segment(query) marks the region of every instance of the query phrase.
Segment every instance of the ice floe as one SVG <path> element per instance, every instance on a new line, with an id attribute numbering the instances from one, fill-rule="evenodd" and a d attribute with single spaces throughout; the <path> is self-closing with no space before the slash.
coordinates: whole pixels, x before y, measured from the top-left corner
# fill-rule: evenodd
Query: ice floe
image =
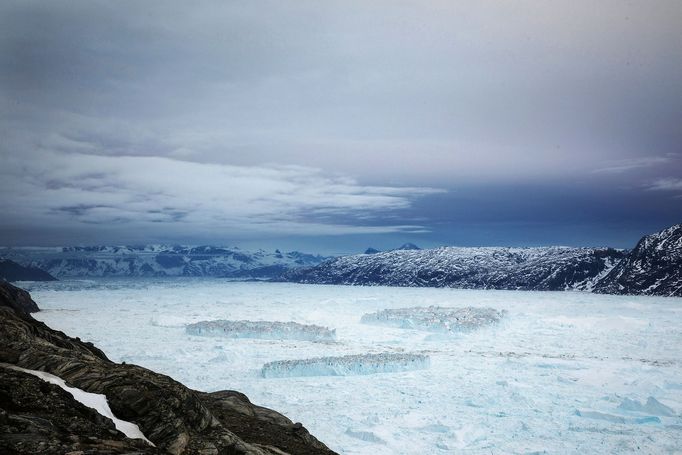
<path id="1" fill-rule="evenodd" d="M 237 321 L 223 320 L 203 321 L 187 325 L 186 330 L 188 334 L 206 336 L 221 336 L 233 338 L 248 338 L 278 340 L 328 341 L 334 340 L 336 335 L 335 330 L 320 326 L 302 324 L 294 322 L 256 321 L 241 320 Z"/>
<path id="2" fill-rule="evenodd" d="M 262 377 L 268 378 L 302 376 L 338 376 L 361 375 L 380 373 L 400 372 L 424 369 L 428 368 L 430 363 L 430 357 L 424 354 L 398 353 L 380 353 L 378 354 L 364 354 L 333 357 L 318 357 L 306 359 L 285 360 L 266 363 L 261 370 Z"/>
<path id="3" fill-rule="evenodd" d="M 468 331 L 499 322 L 506 312 L 487 307 L 462 307 L 458 308 L 448 307 L 431 306 L 427 307 L 415 307 L 392 309 L 386 309 L 373 313 L 362 315 L 361 322 L 368 324 L 382 325 L 400 328 L 421 330 L 433 332 L 453 332 Z"/>

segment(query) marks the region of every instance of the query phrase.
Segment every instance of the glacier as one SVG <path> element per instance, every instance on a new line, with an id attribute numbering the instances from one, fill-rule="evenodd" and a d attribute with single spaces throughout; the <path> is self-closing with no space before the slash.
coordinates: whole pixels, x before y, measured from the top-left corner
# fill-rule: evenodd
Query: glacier
<path id="1" fill-rule="evenodd" d="M 320 264 L 326 257 L 294 251 L 289 252 L 257 250 L 245 250 L 238 247 L 164 245 L 155 245 L 127 246 L 19 247 L 0 247 L 0 258 L 10 259 L 22 265 L 40 268 L 59 278 L 110 277 L 151 277 L 168 276 L 219 277 L 237 279 L 263 279 L 277 276 L 291 268 Z"/>
<path id="2" fill-rule="evenodd" d="M 462 307 L 458 308 L 431 306 L 427 307 L 412 307 L 393 309 L 385 309 L 378 312 L 365 314 L 360 321 L 367 324 L 383 325 L 401 328 L 450 333 L 472 330 L 499 322 L 506 312 L 503 310 L 499 311 L 493 308 Z"/>
<path id="3" fill-rule="evenodd" d="M 210 391 L 230 389 L 243 391 L 256 404 L 280 410 L 294 421 L 299 421 L 328 446 L 341 454 L 400 455 L 471 453 L 676 453 L 682 445 L 682 298 L 609 295 L 575 292 L 538 292 L 439 288 L 323 286 L 288 283 L 238 282 L 207 278 L 90 279 L 24 284 L 43 310 L 33 317 L 103 349 L 113 361 L 133 363 L 167 375 L 197 390 Z M 422 353 L 431 359 L 427 369 L 383 374 L 263 378 L 262 367 L 269 362 L 380 353 Z M 362 315 L 419 306 L 453 308 L 469 307 L 507 312 L 500 322 L 442 337 L 441 333 L 362 323 Z M 335 342 L 318 342 L 190 335 L 184 326 L 209 320 L 288 321 L 336 329 Z"/>
<path id="4" fill-rule="evenodd" d="M 378 353 L 376 354 L 363 354 L 332 357 L 322 357 L 268 362 L 261 368 L 261 375 L 265 378 L 275 378 L 299 376 L 342 376 L 400 372 L 424 369 L 429 367 L 429 357 L 423 354 L 401 353 Z"/>
<path id="5" fill-rule="evenodd" d="M 315 325 L 292 322 L 264 321 L 254 321 L 242 320 L 238 321 L 222 320 L 202 321 L 185 326 L 187 334 L 205 336 L 223 336 L 235 338 L 255 338 L 275 340 L 329 341 L 333 341 L 335 337 L 335 330 Z"/>

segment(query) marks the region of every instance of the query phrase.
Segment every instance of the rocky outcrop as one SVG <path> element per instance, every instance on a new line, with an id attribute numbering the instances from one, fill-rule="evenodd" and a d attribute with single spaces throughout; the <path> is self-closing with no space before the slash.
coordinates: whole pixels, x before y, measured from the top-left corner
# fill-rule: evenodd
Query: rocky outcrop
<path id="1" fill-rule="evenodd" d="M 10 282 L 19 281 L 54 281 L 57 279 L 47 272 L 39 268 L 33 267 L 26 267 L 10 260 L 0 260 L 0 278 Z"/>
<path id="2" fill-rule="evenodd" d="M 653 234 L 643 237 L 629 254 L 606 276 L 596 286 L 595 291 L 601 293 L 670 296 L 682 296 L 682 224 L 678 224 Z"/>
<path id="3" fill-rule="evenodd" d="M 31 298 L 28 292 L 10 284 L 0 282 L 0 307 L 6 307 L 10 308 L 22 316 L 27 316 L 31 313 L 40 311 L 37 305 Z"/>
<path id="4" fill-rule="evenodd" d="M 62 378 L 70 385 L 88 392 L 106 395 L 110 407 L 116 417 L 137 424 L 146 437 L 154 443 L 159 451 L 174 454 L 329 454 L 333 453 L 304 429 L 276 412 L 252 405 L 243 395 L 234 392 L 200 393 L 189 389 L 171 378 L 135 365 L 118 364 L 111 361 L 93 345 L 51 329 L 44 324 L 33 319 L 27 310 L 26 293 L 7 283 L 0 283 L 0 361 L 28 369 L 44 371 Z M 52 441 L 66 441 L 58 444 L 58 448 L 44 453 L 63 453 L 81 449 L 71 436 L 81 438 L 80 430 L 72 428 L 65 438 L 50 437 Z M 34 453 L 23 449 L 25 438 L 15 433 L 8 435 L 2 433 L 0 440 L 9 453 Z M 3 413 L 13 416 L 31 414 L 30 408 L 3 406 Z M 60 408 L 55 408 L 55 419 L 66 419 Z M 97 453 L 114 453 L 102 445 Z M 58 430 L 58 423 L 44 427 Z M 51 418 L 36 414 L 35 418 Z M 14 296 L 19 296 L 20 301 L 13 300 Z M 146 447 L 142 452 L 154 449 Z"/>
<path id="5" fill-rule="evenodd" d="M 128 454 L 132 453 L 159 454 L 163 453 L 141 440 L 128 438 L 122 433 L 116 430 L 111 420 L 102 416 L 95 410 L 82 404 L 61 388 L 27 373 L 13 370 L 0 365 L 0 453 L 62 454 L 66 453 Z"/>
<path id="6" fill-rule="evenodd" d="M 347 256 L 329 260 L 317 266 L 291 270 L 282 275 L 281 280 L 304 283 L 430 287 L 448 287 L 474 289 L 543 290 L 589 290 L 624 256 L 624 252 L 609 248 L 577 248 L 559 247 L 525 248 L 488 247 L 472 248 L 442 247 L 424 250 L 402 249 L 370 254 Z"/>

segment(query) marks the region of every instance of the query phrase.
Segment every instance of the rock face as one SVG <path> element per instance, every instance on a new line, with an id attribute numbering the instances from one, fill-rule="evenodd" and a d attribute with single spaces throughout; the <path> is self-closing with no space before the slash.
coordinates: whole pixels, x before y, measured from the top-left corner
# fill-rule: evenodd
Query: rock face
<path id="1" fill-rule="evenodd" d="M 333 454 L 330 450 L 312 436 L 300 425 L 273 411 L 253 405 L 241 394 L 234 392 L 199 393 L 188 388 L 168 377 L 135 365 L 118 364 L 110 361 L 104 353 L 91 344 L 67 336 L 32 318 L 29 313 L 38 307 L 27 303 L 28 294 L 3 281 L 0 285 L 0 361 L 28 369 L 48 372 L 65 380 L 69 385 L 86 391 L 105 395 L 115 416 L 121 419 L 135 423 L 156 448 L 123 438 L 120 434 L 112 432 L 109 423 L 96 416 L 82 412 L 75 401 L 40 383 L 22 373 L 2 371 L 0 394 L 0 453 L 34 453 L 32 431 L 41 432 L 42 453 L 61 454 L 76 451 L 92 453 L 248 454 Z M 75 416 L 88 420 L 89 424 L 68 426 L 67 422 Z M 25 384 L 26 390 L 11 386 L 18 383 Z M 11 388 L 13 393 L 2 391 Z"/>
<path id="2" fill-rule="evenodd" d="M 473 289 L 549 290 L 591 290 L 598 280 L 609 272 L 626 253 L 610 248 L 578 248 L 556 247 L 530 248 L 501 248 L 493 247 L 471 248 L 443 247 L 423 250 L 403 249 L 371 254 L 347 256 L 328 260 L 317 266 L 291 270 L 282 275 L 282 280 L 303 283 L 434 287 L 449 287 Z"/>
<path id="3" fill-rule="evenodd" d="M 596 292 L 612 294 L 631 294 L 669 296 L 682 296 L 682 223 L 653 234 L 643 237 L 632 251 L 621 261 L 614 268 L 595 288 Z"/>
<path id="4" fill-rule="evenodd" d="M 54 281 L 57 279 L 47 272 L 41 269 L 34 267 L 25 267 L 11 260 L 0 260 L 0 278 L 10 282 L 19 281 Z"/>
<path id="5" fill-rule="evenodd" d="M 134 453 L 163 453 L 140 440 L 127 438 L 115 428 L 111 420 L 104 417 L 93 409 L 78 402 L 67 392 L 30 374 L 12 370 L 0 365 L 0 453 L 67 453 L 71 451 L 81 451 L 87 453 L 129 454 Z"/>
<path id="6" fill-rule="evenodd" d="M 83 247 L 29 248 L 0 248 L 0 256 L 27 265 L 45 270 L 57 277 L 143 277 L 166 276 L 196 276 L 246 278 L 268 278 L 277 276 L 291 268 L 316 265 L 327 258 L 299 252 L 267 252 L 263 250 L 249 251 L 233 248 L 206 246 L 193 247 L 160 245 L 147 245 L 145 246 L 105 246 Z"/>

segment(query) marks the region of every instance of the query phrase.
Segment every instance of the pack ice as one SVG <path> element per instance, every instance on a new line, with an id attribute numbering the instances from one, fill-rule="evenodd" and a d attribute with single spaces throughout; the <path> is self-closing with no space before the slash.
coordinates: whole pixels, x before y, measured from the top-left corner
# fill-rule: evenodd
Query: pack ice
<path id="1" fill-rule="evenodd" d="M 335 339 L 336 330 L 316 325 L 307 325 L 294 322 L 258 321 L 240 320 L 236 321 L 226 320 L 215 320 L 213 321 L 203 321 L 187 325 L 185 330 L 188 334 L 204 336 L 222 336 L 232 338 L 252 338 L 274 340 L 330 341 Z"/>
<path id="2" fill-rule="evenodd" d="M 363 315 L 361 319 L 362 323 L 428 331 L 433 332 L 451 332 L 468 331 L 499 322 L 506 312 L 487 307 L 464 307 L 456 308 L 448 307 L 431 306 L 427 307 L 413 307 L 393 309 L 385 309 L 377 312 Z"/>
<path id="3" fill-rule="evenodd" d="M 285 360 L 266 363 L 262 368 L 261 373 L 264 378 L 271 378 L 305 376 L 336 376 L 365 375 L 379 373 L 399 372 L 425 369 L 429 367 L 430 361 L 429 356 L 422 354 L 400 353 L 380 353 L 376 354 L 363 354 L 332 357 L 320 357 L 305 359 Z"/>

